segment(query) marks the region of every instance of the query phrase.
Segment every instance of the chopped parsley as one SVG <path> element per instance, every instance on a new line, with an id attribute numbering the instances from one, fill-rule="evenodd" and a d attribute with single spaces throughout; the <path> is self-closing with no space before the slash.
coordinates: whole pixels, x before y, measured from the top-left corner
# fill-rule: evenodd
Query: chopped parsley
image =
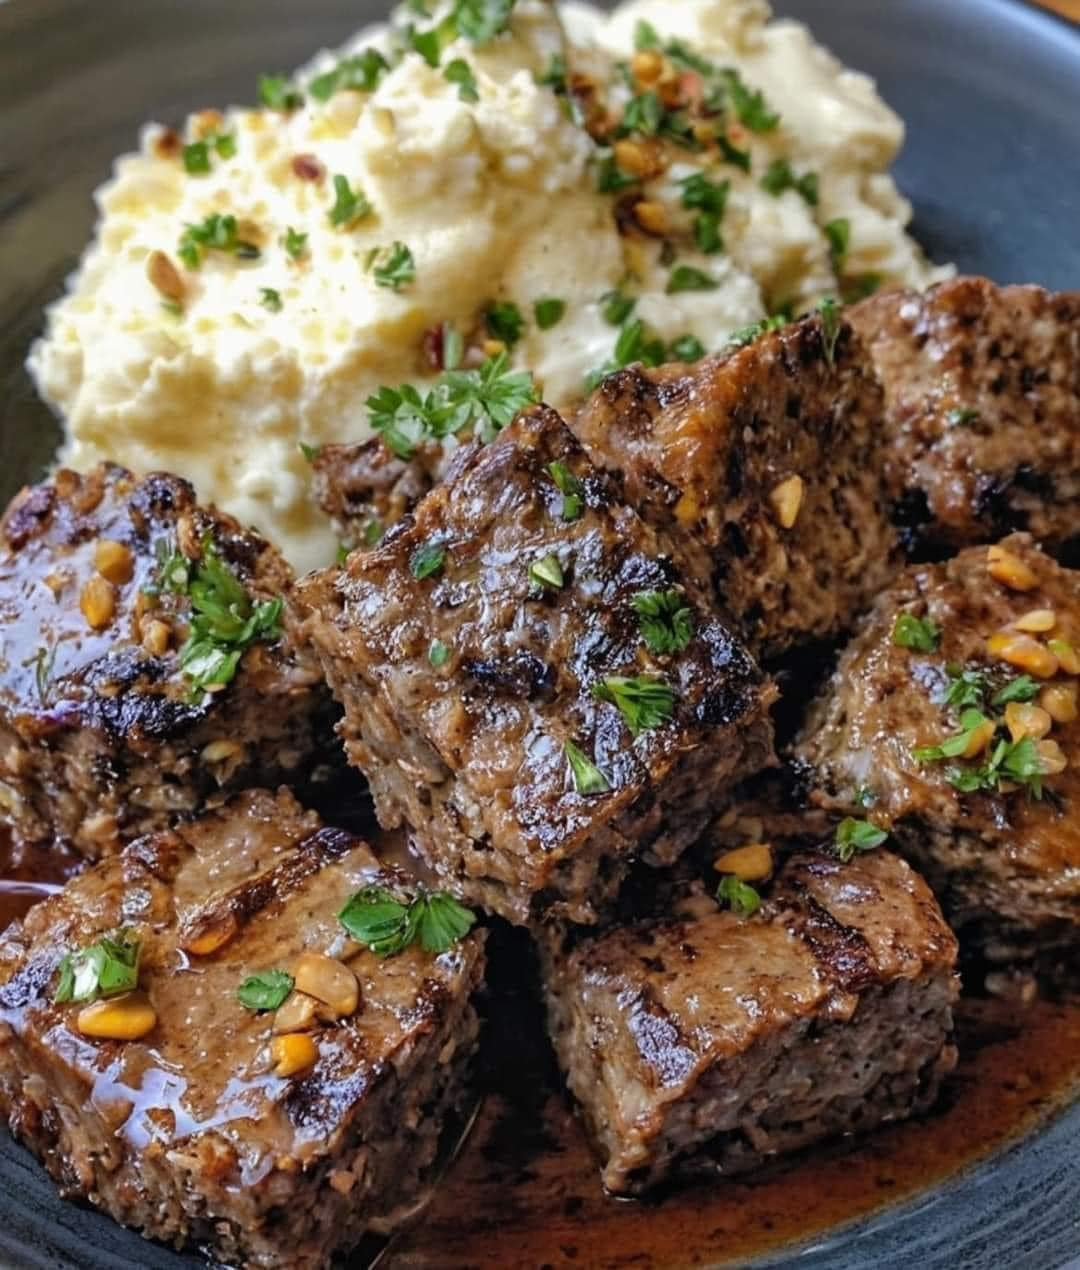
<path id="1" fill-rule="evenodd" d="M 950 426 L 963 426 L 971 424 L 979 419 L 979 410 L 972 408 L 957 408 L 949 411 L 946 416 L 946 423 Z"/>
<path id="2" fill-rule="evenodd" d="M 488 441 L 526 406 L 537 399 L 535 386 L 529 373 L 509 371 L 507 353 L 501 352 L 477 369 L 444 371 L 433 389 L 422 395 L 410 384 L 396 388 L 383 387 L 366 402 L 371 426 L 382 435 L 386 444 L 399 458 L 411 458 L 417 444 L 426 439 L 438 439 L 470 429 L 483 441 Z"/>
<path id="3" fill-rule="evenodd" d="M 999 788 L 1003 781 L 1010 781 L 1026 787 L 1032 797 L 1039 799 L 1042 795 L 1043 764 L 1035 742 L 1031 737 L 1026 736 L 1015 742 L 999 740 L 986 763 L 979 766 L 965 768 L 953 767 L 946 770 L 945 776 L 949 783 L 961 793 L 992 791 Z"/>
<path id="4" fill-rule="evenodd" d="M 912 750 L 912 756 L 918 763 L 927 763 L 962 756 L 968 748 L 976 734 L 985 729 L 992 721 L 979 708 L 969 707 L 962 710 L 960 717 L 960 730 L 946 738 L 939 745 L 917 747 Z"/>
<path id="5" fill-rule="evenodd" d="M 285 971 L 273 969 L 254 974 L 245 979 L 237 989 L 236 996 L 241 1005 L 255 1011 L 275 1010 L 282 1005 L 295 986 L 293 977 Z"/>
<path id="6" fill-rule="evenodd" d="M 718 903 L 729 908 L 741 917 L 749 917 L 761 906 L 761 896 L 755 888 L 734 875 L 725 875 L 717 886 L 716 897 Z"/>
<path id="7" fill-rule="evenodd" d="M 705 356 L 706 350 L 699 340 L 691 334 L 686 334 L 673 341 L 668 350 L 669 356 L 671 360 L 690 363 L 698 361 Z"/>
<path id="8" fill-rule="evenodd" d="M 996 706 L 1002 706 L 1011 702 L 1030 702 L 1038 695 L 1041 685 L 1028 674 L 1024 673 L 1012 679 L 997 692 L 992 699 L 992 704 Z"/>
<path id="9" fill-rule="evenodd" d="M 761 187 L 776 198 L 787 190 L 796 190 L 810 206 L 816 206 L 818 202 L 818 175 L 810 171 L 797 178 L 788 160 L 782 158 L 771 161 L 760 182 Z"/>
<path id="10" fill-rule="evenodd" d="M 284 75 L 264 75 L 258 77 L 258 96 L 260 103 L 270 109 L 288 112 L 298 109 L 304 105 L 304 97 Z"/>
<path id="11" fill-rule="evenodd" d="M 449 82 L 457 85 L 460 100 L 470 103 L 476 103 L 479 99 L 479 95 L 477 83 L 471 68 L 465 60 L 460 58 L 455 58 L 449 62 L 443 70 L 443 76 Z"/>
<path id="12" fill-rule="evenodd" d="M 611 787 L 605 775 L 586 755 L 577 745 L 567 740 L 564 745 L 564 752 L 569 765 L 576 794 L 584 796 L 600 793 L 608 792 Z"/>
<path id="13" fill-rule="evenodd" d="M 761 319 L 755 323 L 739 328 L 731 333 L 726 342 L 728 347 L 745 347 L 752 343 L 763 334 L 769 331 L 780 329 L 786 325 L 788 319 L 782 314 L 777 314 Z"/>
<path id="14" fill-rule="evenodd" d="M 362 191 L 352 189 L 347 178 L 341 173 L 334 175 L 333 180 L 335 195 L 335 202 L 327 214 L 332 226 L 346 228 L 371 214 L 372 206 Z"/>
<path id="15" fill-rule="evenodd" d="M 857 787 L 853 793 L 852 800 L 856 805 L 863 808 L 871 806 L 876 801 L 876 797 L 872 788 L 864 784 Z"/>
<path id="16" fill-rule="evenodd" d="M 477 45 L 488 43 L 508 28 L 515 0 L 456 0 L 452 14 L 454 28 L 458 33 Z"/>
<path id="17" fill-rule="evenodd" d="M 438 28 L 433 28 L 425 32 L 410 30 L 408 37 L 411 48 L 420 55 L 431 68 L 438 68 L 442 50 L 442 40 Z"/>
<path id="18" fill-rule="evenodd" d="M 524 327 L 524 318 L 517 305 L 509 301 L 491 303 L 484 315 L 485 324 L 492 337 L 502 341 L 508 348 L 512 348 L 520 340 Z"/>
<path id="19" fill-rule="evenodd" d="M 561 299 L 553 297 L 544 297 L 534 302 L 533 308 L 534 316 L 537 326 L 542 330 L 548 330 L 555 326 L 564 316 L 567 304 Z"/>
<path id="20" fill-rule="evenodd" d="M 446 553 L 445 547 L 441 544 L 436 542 L 428 542 L 420 545 L 411 555 L 409 564 L 410 572 L 415 579 L 422 580 L 434 575 L 441 571 L 445 563 Z"/>
<path id="21" fill-rule="evenodd" d="M 553 461 L 548 466 L 547 470 L 562 495 L 561 517 L 565 521 L 574 521 L 582 514 L 584 488 L 582 483 L 563 462 Z"/>
<path id="22" fill-rule="evenodd" d="M 265 287 L 260 289 L 260 303 L 271 312 L 280 312 L 283 306 L 282 298 L 279 292 L 272 288 Z"/>
<path id="23" fill-rule="evenodd" d="M 729 94 L 731 103 L 740 122 L 753 132 L 766 132 L 774 130 L 780 122 L 780 115 L 769 108 L 762 92 L 758 90 L 751 90 L 743 81 L 738 71 L 732 68 L 726 68 L 719 72 Z"/>
<path id="24" fill-rule="evenodd" d="M 705 254 L 711 254 L 723 250 L 723 242 L 719 227 L 725 208 L 730 186 L 728 181 L 712 182 L 702 173 L 696 173 L 680 181 L 682 188 L 681 201 L 684 208 L 701 209 L 694 222 L 694 234 L 697 247 Z"/>
<path id="25" fill-rule="evenodd" d="M 608 675 L 592 683 L 592 694 L 597 700 L 613 705 L 618 709 L 631 733 L 635 736 L 660 725 L 672 716 L 675 697 L 673 689 L 662 679 L 643 676 L 631 677 Z"/>
<path id="26" fill-rule="evenodd" d="M 837 218 L 828 222 L 824 225 L 823 230 L 829 246 L 830 260 L 832 267 L 837 274 L 842 273 L 850 242 L 850 220 L 846 218 Z"/>
<path id="27" fill-rule="evenodd" d="M 888 836 L 887 832 L 867 820 L 847 817 L 836 826 L 834 843 L 838 857 L 844 863 L 849 862 L 856 853 L 873 849 L 885 842 Z"/>
<path id="28" fill-rule="evenodd" d="M 286 232 L 281 241 L 287 254 L 294 260 L 298 260 L 307 254 L 308 248 L 307 244 L 308 234 L 296 230 L 288 226 Z"/>
<path id="29" fill-rule="evenodd" d="M 880 287 L 884 280 L 883 275 L 873 272 L 868 272 L 852 277 L 847 277 L 842 280 L 840 289 L 842 298 L 845 304 L 853 304 L 875 293 Z"/>
<path id="30" fill-rule="evenodd" d="M 568 72 L 565 58 L 561 54 L 553 53 L 544 71 L 536 75 L 535 80 L 539 86 L 549 87 L 558 92 L 566 93 Z"/>
<path id="31" fill-rule="evenodd" d="M 703 291 L 716 289 L 718 283 L 708 274 L 692 266 L 684 265 L 678 265 L 672 271 L 665 289 L 667 294 L 675 294 L 687 291 Z"/>
<path id="32" fill-rule="evenodd" d="M 655 136 L 659 131 L 665 115 L 664 108 L 655 92 L 648 91 L 632 97 L 624 109 L 619 132 L 624 135 L 636 132 L 648 136 Z"/>
<path id="33" fill-rule="evenodd" d="M 47 704 L 49 693 L 57 652 L 57 644 L 53 643 L 48 649 L 40 647 L 30 663 L 23 664 L 33 664 L 35 671 L 35 683 L 39 701 L 43 704 Z"/>
<path id="34" fill-rule="evenodd" d="M 317 445 L 313 446 L 300 440 L 297 444 L 300 452 L 307 462 L 313 464 L 319 456 L 322 447 Z"/>
<path id="35" fill-rule="evenodd" d="M 939 700 L 941 704 L 957 708 L 972 707 L 981 708 L 984 702 L 988 685 L 986 673 L 982 671 L 949 666 L 947 670 L 948 677 L 944 692 Z"/>
<path id="36" fill-rule="evenodd" d="M 650 651 L 656 654 L 668 654 L 681 651 L 689 644 L 694 632 L 694 618 L 692 610 L 687 606 L 685 595 L 680 591 L 672 589 L 665 591 L 649 590 L 637 592 L 631 599 L 631 604 L 638 616 L 641 635 Z"/>
<path id="37" fill-rule="evenodd" d="M 597 154 L 597 168 L 596 187 L 598 192 L 605 193 L 616 193 L 638 183 L 639 178 L 623 171 L 618 166 L 612 151 L 608 150 L 599 150 Z"/>
<path id="38" fill-rule="evenodd" d="M 270 642 L 280 637 L 283 602 L 280 597 L 255 602 L 218 552 L 210 536 L 203 540 L 202 557 L 196 562 L 186 562 L 183 571 L 167 560 L 159 574 L 162 587 L 188 596 L 191 606 L 188 635 L 178 654 L 178 664 L 189 681 L 195 698 L 208 689 L 221 687 L 231 682 L 244 652 L 255 642 Z"/>
<path id="39" fill-rule="evenodd" d="M 892 633 L 892 641 L 894 645 L 911 651 L 932 652 L 937 649 L 942 629 L 930 618 L 920 618 L 910 612 L 901 612 L 896 617 Z"/>
<path id="40" fill-rule="evenodd" d="M 528 568 L 528 578 L 531 583 L 542 590 L 548 588 L 558 590 L 564 585 L 565 579 L 561 565 L 557 557 L 550 553 L 542 558 L 530 564 Z"/>
<path id="41" fill-rule="evenodd" d="M 747 173 L 751 171 L 751 155 L 749 151 L 739 150 L 721 131 L 716 138 L 717 144 L 725 161 L 732 164 Z"/>
<path id="42" fill-rule="evenodd" d="M 382 537 L 384 530 L 382 523 L 376 518 L 373 518 L 365 524 L 362 535 L 362 540 L 365 545 L 370 547 L 378 544 Z"/>
<path id="43" fill-rule="evenodd" d="M 634 45 L 636 51 L 659 48 L 661 41 L 658 33 L 652 24 L 641 18 L 636 24 L 634 35 Z"/>
<path id="44" fill-rule="evenodd" d="M 636 304 L 636 298 L 625 295 L 617 289 L 606 293 L 600 298 L 601 313 L 606 322 L 614 326 L 621 326 L 626 319 L 630 316 Z"/>
<path id="45" fill-rule="evenodd" d="M 335 563 L 339 566 L 345 565 L 351 553 L 351 547 L 346 543 L 343 542 L 338 544 L 335 554 Z"/>
<path id="46" fill-rule="evenodd" d="M 211 154 L 216 153 L 219 157 L 227 159 L 235 156 L 236 150 L 235 137 L 231 134 L 211 134 L 205 138 L 185 145 L 182 151 L 182 160 L 187 173 L 193 175 L 208 174 L 211 170 Z"/>
<path id="47" fill-rule="evenodd" d="M 325 102 L 338 91 L 347 90 L 369 92 L 375 90 L 383 75 L 390 69 L 388 62 L 378 50 L 369 47 L 358 54 L 345 58 L 334 67 L 312 79 L 308 85 L 308 92 L 318 101 Z"/>
<path id="48" fill-rule="evenodd" d="M 379 956 L 392 955 L 417 942 L 426 952 L 443 953 L 467 934 L 476 922 L 475 915 L 446 892 L 421 890 L 409 901 L 401 901 L 391 890 L 376 886 L 368 886 L 353 894 L 338 914 L 339 921 L 349 935 Z"/>
<path id="49" fill-rule="evenodd" d="M 649 331 L 641 319 L 635 319 L 623 325 L 616 340 L 612 359 L 590 373 L 586 379 L 586 389 L 591 391 L 605 376 L 635 362 L 639 362 L 648 367 L 659 366 L 666 358 L 665 344 Z"/>
<path id="50" fill-rule="evenodd" d="M 820 302 L 817 310 L 820 318 L 822 331 L 822 344 L 827 364 L 831 367 L 835 365 L 835 352 L 840 330 L 840 316 L 839 309 L 835 301 L 829 297 Z"/>
<path id="51" fill-rule="evenodd" d="M 378 286 L 398 292 L 415 279 L 416 273 L 415 261 L 412 252 L 406 244 L 400 241 L 395 241 L 390 248 L 379 254 L 373 272 L 374 280 Z"/>
<path id="52" fill-rule="evenodd" d="M 431 642 L 428 652 L 428 659 L 431 666 L 437 669 L 443 667 L 449 659 L 450 651 L 447 645 L 439 639 L 436 639 Z"/>
<path id="53" fill-rule="evenodd" d="M 187 224 L 179 243 L 177 255 L 190 270 L 197 270 L 208 252 L 218 251 L 245 259 L 256 259 L 260 254 L 259 249 L 254 245 L 239 238 L 237 220 L 232 214 L 211 213 L 199 224 Z"/>
<path id="54" fill-rule="evenodd" d="M 127 931 L 120 931 L 115 936 L 105 937 L 88 947 L 66 954 L 59 963 L 59 981 L 52 1000 L 57 1004 L 88 1002 L 130 991 L 137 987 L 139 969 L 140 941 Z"/>

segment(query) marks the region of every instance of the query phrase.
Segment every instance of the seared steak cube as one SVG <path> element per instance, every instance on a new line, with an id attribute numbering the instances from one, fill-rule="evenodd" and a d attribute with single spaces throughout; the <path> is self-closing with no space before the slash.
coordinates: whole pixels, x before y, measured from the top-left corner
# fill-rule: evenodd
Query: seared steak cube
<path id="1" fill-rule="evenodd" d="M 947 564 L 912 566 L 880 600 L 864 628 L 842 655 L 835 675 L 813 710 L 795 750 L 816 775 L 821 802 L 848 811 L 865 805 L 933 886 L 963 945 L 994 962 L 1020 964 L 1038 959 L 1051 972 L 1058 961 L 1080 965 L 1080 729 L 1077 719 L 1077 674 L 1080 670 L 1080 576 L 1055 564 L 1024 535 L 1013 535 L 995 548 L 969 548 Z"/>
<path id="2" fill-rule="evenodd" d="M 389 527 L 409 512 L 441 477 L 448 461 L 447 452 L 441 443 L 422 445 L 407 459 L 396 456 L 380 436 L 363 443 L 322 445 L 312 458 L 315 496 L 320 506 L 334 521 L 346 545 L 352 547 L 373 545 Z"/>
<path id="3" fill-rule="evenodd" d="M 482 932 L 472 932 L 440 954 L 413 944 L 385 958 L 350 940 L 336 916 L 353 893 L 375 885 L 399 894 L 410 884 L 398 871 L 380 866 L 364 843 L 302 811 L 289 794 L 249 791 L 197 820 L 141 838 L 90 869 L 5 931 L 0 943 L 0 1111 L 14 1134 L 43 1162 L 66 1196 L 81 1197 L 152 1238 L 200 1246 L 217 1262 L 240 1266 L 320 1268 L 370 1230 L 387 1230 L 416 1200 L 431 1171 L 441 1132 L 467 1100 L 465 1077 L 478 1030 L 472 999 L 483 970 Z M 122 986 L 137 975 L 139 989 L 88 1004 L 80 1002 L 99 985 Z"/>
<path id="4" fill-rule="evenodd" d="M 0 809 L 22 840 L 59 839 L 94 859 L 123 840 L 198 809 L 210 793 L 308 773 L 329 733 L 332 704 L 315 667 L 299 660 L 280 632 L 281 597 L 293 580 L 289 566 L 267 542 L 223 514 L 197 506 L 191 485 L 165 473 L 138 480 L 120 467 L 102 466 L 85 476 L 62 470 L 49 482 L 21 491 L 6 513 L 0 536 Z"/>
<path id="5" fill-rule="evenodd" d="M 303 635 L 313 642 L 345 714 L 342 730 L 350 760 L 366 774 L 383 826 L 409 822 L 419 851 L 449 889 L 519 924 L 550 910 L 585 923 L 614 895 L 631 856 L 643 852 L 659 863 L 674 860 L 721 804 L 728 783 L 766 763 L 772 750 L 767 710 L 773 690 L 727 627 L 663 552 L 654 533 L 620 499 L 617 484 L 593 470 L 557 415 L 543 408 L 520 418 L 490 445 L 463 451 L 448 475 L 376 549 L 351 555 L 344 569 L 308 575 L 295 591 Z"/>
<path id="6" fill-rule="evenodd" d="M 935 1100 L 941 1078 L 955 1064 L 951 1010 L 958 993 L 955 941 L 926 885 L 900 858 L 880 849 L 843 863 L 831 853 L 805 850 L 788 857 L 763 904 L 748 917 L 720 907 L 703 885 L 686 883 L 664 894 L 663 913 L 576 940 L 568 954 L 554 935 L 543 941 L 544 985 L 551 1034 L 562 1069 L 600 1159 L 604 1185 L 616 1194 L 640 1192 L 671 1174 L 736 1174 L 826 1137 L 862 1131 L 925 1109 Z"/>
<path id="7" fill-rule="evenodd" d="M 959 278 L 921 293 L 895 292 L 871 298 L 846 311 L 868 347 L 885 392 L 885 473 L 901 524 L 913 550 L 924 553 L 992 541 L 1018 528 L 1055 547 L 1080 534 L 1080 291 L 1055 295 L 1033 286 L 998 287 L 982 278 Z"/>
<path id="8" fill-rule="evenodd" d="M 623 474 L 628 501 L 674 544 L 737 622 L 753 653 L 775 654 L 796 643 L 827 637 L 847 628 L 889 578 L 895 545 L 879 477 L 884 452 L 880 424 L 882 397 L 861 344 L 848 325 L 831 313 L 762 334 L 739 351 L 689 367 L 627 368 L 606 378 L 570 425 L 597 466 Z"/>

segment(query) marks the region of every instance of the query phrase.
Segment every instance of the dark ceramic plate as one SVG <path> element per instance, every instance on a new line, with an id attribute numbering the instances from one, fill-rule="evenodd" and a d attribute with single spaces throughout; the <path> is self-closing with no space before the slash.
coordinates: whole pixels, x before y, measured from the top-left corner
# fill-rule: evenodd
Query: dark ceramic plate
<path id="1" fill-rule="evenodd" d="M 0 6 L 0 489 L 3 499 L 46 463 L 58 437 L 54 422 L 34 398 L 21 364 L 46 302 L 56 294 L 92 228 L 91 190 L 106 176 L 111 157 L 133 146 L 137 124 L 148 117 L 177 121 L 190 108 L 251 98 L 257 73 L 296 65 L 319 46 L 333 45 L 385 7 L 377 0 L 230 0 L 10 0 Z M 909 139 L 896 174 L 916 208 L 916 233 L 934 256 L 1005 282 L 1031 281 L 1058 288 L 1080 288 L 1080 30 L 1008 0 L 788 0 L 777 8 L 803 18 L 846 62 L 874 74 L 884 95 L 908 121 Z M 1080 1257 L 1079 1105 L 1074 1105 L 1027 1138 L 935 1190 L 760 1265 L 796 1264 L 816 1268 L 918 1267 L 922 1270 L 1054 1270 Z M 89 1210 L 59 1202 L 41 1170 L 5 1137 L 0 1139 L 0 1265 L 55 1270 L 163 1270 L 199 1264 L 141 1241 Z M 652 1263 L 644 1249 L 634 1264 Z"/>

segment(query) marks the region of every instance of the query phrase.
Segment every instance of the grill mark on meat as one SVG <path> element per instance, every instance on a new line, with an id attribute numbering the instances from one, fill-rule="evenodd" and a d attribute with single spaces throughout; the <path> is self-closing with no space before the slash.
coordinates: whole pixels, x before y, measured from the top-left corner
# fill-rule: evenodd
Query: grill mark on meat
<path id="1" fill-rule="evenodd" d="M 555 668 L 529 652 L 522 651 L 503 659 L 489 658 L 463 659 L 462 666 L 464 673 L 471 677 L 478 686 L 495 694 L 502 694 L 531 700 L 550 695 L 555 685 L 557 674 Z"/>
<path id="2" fill-rule="evenodd" d="M 869 945 L 860 932 L 839 922 L 835 917 L 807 892 L 802 884 L 794 882 L 792 886 L 800 901 L 801 911 L 793 915 L 788 927 L 810 950 L 825 976 L 846 992 L 860 992 L 878 979 L 877 964 Z"/>

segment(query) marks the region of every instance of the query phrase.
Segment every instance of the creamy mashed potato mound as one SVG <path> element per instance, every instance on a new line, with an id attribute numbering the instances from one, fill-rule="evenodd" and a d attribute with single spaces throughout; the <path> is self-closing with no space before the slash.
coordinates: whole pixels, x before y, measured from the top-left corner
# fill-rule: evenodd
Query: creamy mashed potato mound
<path id="1" fill-rule="evenodd" d="M 436 332 L 456 331 L 469 366 L 496 350 L 491 305 L 515 305 L 524 323 L 508 350 L 513 365 L 530 370 L 544 399 L 563 409 L 583 395 L 588 376 L 636 350 L 628 325 L 671 358 L 722 348 L 731 332 L 775 311 L 799 312 L 832 295 L 883 285 L 923 286 L 939 277 L 905 231 L 911 211 L 887 174 L 904 132 L 867 77 L 845 69 L 797 22 L 774 21 L 760 0 L 633 0 L 609 15 L 582 5 L 518 0 L 506 30 L 479 44 L 443 24 L 449 2 L 426 20 L 406 10 L 299 73 L 300 107 L 206 111 L 189 119 L 183 137 L 152 124 L 97 195 L 100 218 L 95 237 L 28 360 L 40 393 L 66 420 L 64 462 L 82 469 L 105 457 L 142 471 L 163 467 L 192 479 L 202 496 L 269 535 L 301 569 L 333 560 L 336 536 L 313 500 L 303 447 L 370 436 L 366 401 L 381 385 L 424 384 L 438 376 Z M 311 91 L 312 79 L 373 48 L 388 64 L 370 90 Z M 641 114 L 641 97 L 696 100 L 720 84 L 727 98 L 693 135 L 684 113 Z M 185 228 L 234 216 L 232 239 L 180 253 Z M 724 189 L 721 210 L 705 214 L 688 193 L 696 176 Z M 385 270 L 395 243 L 411 252 L 414 273 L 389 286 Z M 339 196 L 335 177 L 371 208 L 365 215 L 331 217 Z M 410 48 L 409 22 L 441 33 L 441 47 Z M 560 300 L 562 317 L 544 329 L 533 308 L 539 300 Z M 182 147 L 203 141 L 207 170 L 192 172 Z M 663 154 L 632 183 L 622 163 Z M 631 312 L 611 305 L 612 292 L 637 301 Z M 637 110 L 638 129 L 616 127 L 624 112 Z"/>

